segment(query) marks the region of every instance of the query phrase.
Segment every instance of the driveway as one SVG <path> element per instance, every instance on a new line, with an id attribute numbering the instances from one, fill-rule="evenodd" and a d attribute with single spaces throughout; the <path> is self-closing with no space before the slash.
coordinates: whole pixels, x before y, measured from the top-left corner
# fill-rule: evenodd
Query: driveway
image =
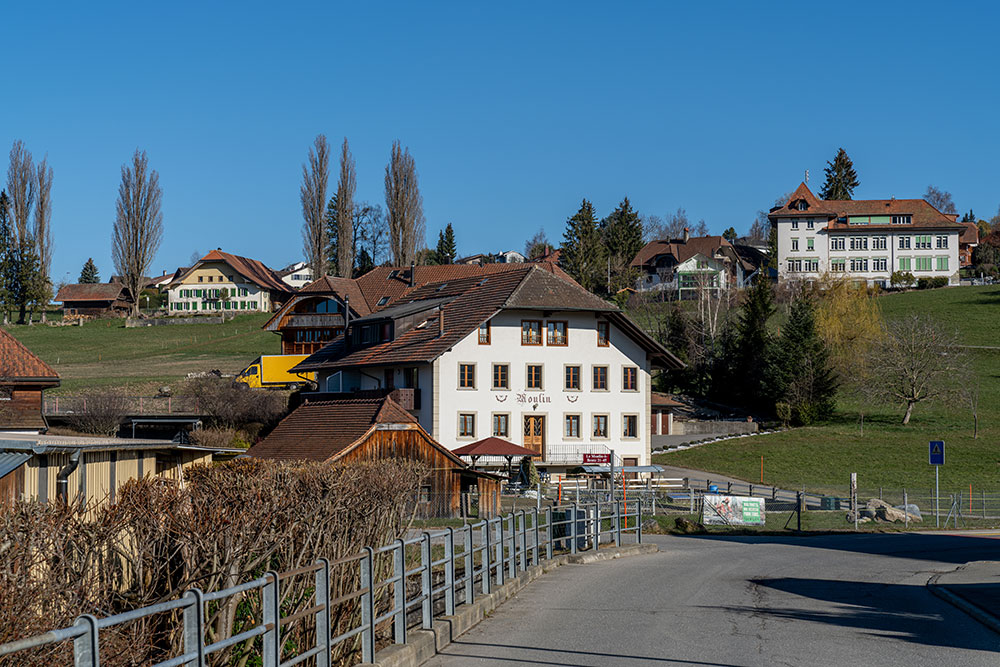
<path id="1" fill-rule="evenodd" d="M 908 534 L 790 537 L 688 537 L 654 536 L 646 538 L 659 544 L 661 553 L 595 564 L 563 566 L 536 581 L 429 662 L 431 666 L 488 665 L 682 665 L 729 666 L 802 665 L 858 665 L 955 666 L 1000 664 L 1000 637 L 928 591 L 925 585 L 930 576 L 971 560 L 1000 560 L 1000 539 L 995 535 Z"/>

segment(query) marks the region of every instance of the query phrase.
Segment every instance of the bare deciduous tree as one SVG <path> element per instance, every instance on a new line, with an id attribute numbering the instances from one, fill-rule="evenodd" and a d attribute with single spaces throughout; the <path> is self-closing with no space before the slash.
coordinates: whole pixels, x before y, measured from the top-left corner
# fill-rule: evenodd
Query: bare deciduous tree
<path id="1" fill-rule="evenodd" d="M 415 260 L 417 248 L 423 246 L 425 230 L 425 221 L 414 158 L 410 155 L 408 148 L 403 150 L 398 140 L 393 143 L 390 160 L 385 169 L 385 192 L 391 261 L 398 266 L 405 266 Z"/>
<path id="2" fill-rule="evenodd" d="M 42 160 L 35 171 L 34 237 L 37 247 L 40 275 L 39 295 L 42 309 L 42 322 L 46 321 L 46 306 L 52 295 L 50 274 L 53 248 L 53 243 L 51 229 L 51 190 L 53 179 L 53 170 L 47 163 L 47 157 Z"/>
<path id="3" fill-rule="evenodd" d="M 355 223 L 354 197 L 356 189 L 355 162 L 349 148 L 346 136 L 343 142 L 340 163 L 340 176 L 338 184 L 336 200 L 338 232 L 337 257 L 337 274 L 348 278 L 352 277 L 355 260 L 355 242 L 357 234 L 357 227 Z"/>
<path id="4" fill-rule="evenodd" d="M 923 197 L 926 201 L 943 213 L 950 214 L 957 214 L 957 209 L 953 201 L 951 193 L 941 189 L 933 185 L 929 185 Z"/>
<path id="5" fill-rule="evenodd" d="M 24 239 L 30 232 L 29 223 L 30 215 L 35 198 L 35 172 L 31 153 L 24 146 L 20 140 L 16 140 L 13 144 L 10 153 L 10 160 L 7 175 L 7 190 L 10 203 L 10 209 L 14 219 L 14 228 L 17 241 Z"/>
<path id="6" fill-rule="evenodd" d="M 316 280 L 327 273 L 326 253 L 328 240 L 324 214 L 327 201 L 326 194 L 329 176 L 329 148 L 325 135 L 321 134 L 315 138 L 313 146 L 309 148 L 308 163 L 303 165 L 303 180 L 300 190 L 300 196 L 304 221 L 302 234 L 305 259 L 311 268 L 313 276 Z"/>
<path id="7" fill-rule="evenodd" d="M 908 424 L 914 408 L 918 403 L 942 399 L 953 394 L 966 370 L 963 358 L 957 345 L 957 336 L 929 318 L 918 315 L 911 315 L 887 324 L 885 334 L 880 344 L 871 348 L 867 364 L 869 371 L 869 394 L 874 399 L 886 403 L 904 405 L 905 409 L 902 424 Z"/>
<path id="8" fill-rule="evenodd" d="M 116 204 L 116 219 L 114 224 L 112 253 L 115 269 L 133 297 L 132 312 L 134 316 L 139 314 L 139 297 L 143 284 L 142 278 L 150 266 L 162 239 L 163 223 L 161 208 L 162 192 L 158 182 L 158 171 L 149 169 L 147 152 L 136 149 L 131 164 L 122 165 L 118 198 Z"/>

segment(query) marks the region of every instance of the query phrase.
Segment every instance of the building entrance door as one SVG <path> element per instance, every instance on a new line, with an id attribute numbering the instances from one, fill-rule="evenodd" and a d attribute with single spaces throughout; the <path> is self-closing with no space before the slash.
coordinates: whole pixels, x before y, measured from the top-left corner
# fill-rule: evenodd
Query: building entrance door
<path id="1" fill-rule="evenodd" d="M 537 415 L 525 415 L 524 420 L 523 436 L 524 434 L 523 446 L 536 452 L 544 459 L 544 436 L 545 430 L 544 425 L 545 417 Z"/>

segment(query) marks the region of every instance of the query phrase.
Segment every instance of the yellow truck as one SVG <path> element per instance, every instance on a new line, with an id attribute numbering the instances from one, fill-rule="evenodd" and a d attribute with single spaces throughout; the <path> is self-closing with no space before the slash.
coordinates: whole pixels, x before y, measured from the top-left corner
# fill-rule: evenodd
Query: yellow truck
<path id="1" fill-rule="evenodd" d="M 236 379 L 252 388 L 275 388 L 279 389 L 288 388 L 293 389 L 309 381 L 315 382 L 316 378 L 315 372 L 298 374 L 293 373 L 289 370 L 310 355 L 302 355 L 264 355 L 259 357 L 238 375 Z"/>

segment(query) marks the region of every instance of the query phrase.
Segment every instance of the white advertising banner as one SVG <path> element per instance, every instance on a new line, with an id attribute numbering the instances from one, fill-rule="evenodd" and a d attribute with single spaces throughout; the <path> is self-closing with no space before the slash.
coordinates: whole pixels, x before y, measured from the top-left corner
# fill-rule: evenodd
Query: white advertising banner
<path id="1" fill-rule="evenodd" d="M 733 496 L 725 495 L 705 495 L 703 503 L 702 523 L 706 525 L 752 525 L 763 526 L 765 522 L 765 502 L 763 498 Z"/>

